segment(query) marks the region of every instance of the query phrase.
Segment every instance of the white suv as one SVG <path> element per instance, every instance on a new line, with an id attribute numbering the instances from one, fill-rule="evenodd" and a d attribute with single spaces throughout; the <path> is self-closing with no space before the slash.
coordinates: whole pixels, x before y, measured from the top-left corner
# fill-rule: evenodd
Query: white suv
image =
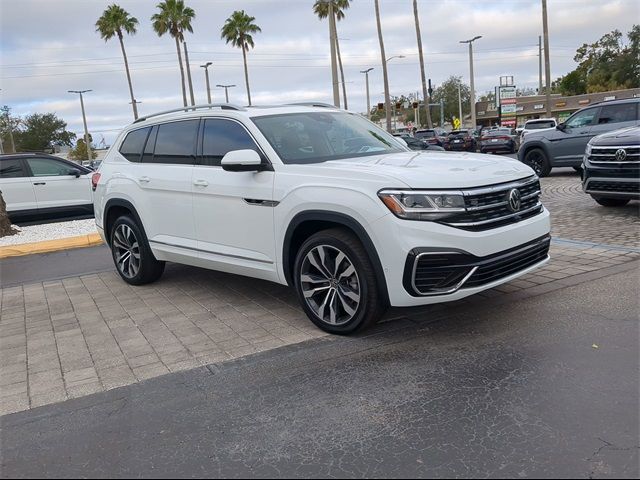
<path id="1" fill-rule="evenodd" d="M 117 269 L 124 281 L 136 285 L 154 281 L 162 275 L 165 260 L 273 281 L 294 287 L 305 312 L 318 327 L 333 333 L 349 333 L 374 323 L 389 305 L 405 307 L 457 300 L 512 280 L 548 261 L 550 221 L 548 211 L 540 204 L 540 183 L 531 169 L 516 160 L 465 153 L 414 152 L 361 116 L 320 104 L 244 108 L 224 104 L 191 107 L 141 118 L 123 131 L 92 178 L 97 228 L 111 248 Z"/>

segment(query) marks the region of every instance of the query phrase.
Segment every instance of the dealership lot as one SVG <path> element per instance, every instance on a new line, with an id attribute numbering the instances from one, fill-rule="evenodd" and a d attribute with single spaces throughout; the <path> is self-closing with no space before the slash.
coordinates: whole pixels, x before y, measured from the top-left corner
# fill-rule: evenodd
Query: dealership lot
<path id="1" fill-rule="evenodd" d="M 43 282 L 8 286 L 2 289 L 0 332 L 1 353 L 0 358 L 0 414 L 6 414 L 124 386 L 169 373 L 222 362 L 323 336 L 299 309 L 293 293 L 285 287 L 261 281 L 171 264 L 161 282 L 143 287 L 133 287 L 123 283 L 112 269 Z M 552 214 L 554 242 L 551 249 L 552 260 L 544 267 L 508 284 L 452 305 L 406 310 L 391 310 L 386 317 L 391 322 L 414 321 L 419 323 L 428 318 L 445 318 L 449 310 L 501 299 L 526 298 L 623 271 L 637 276 L 637 261 L 640 257 L 640 220 L 637 201 L 617 210 L 604 208 L 582 193 L 578 176 L 572 170 L 560 171 L 543 180 L 543 201 Z"/>

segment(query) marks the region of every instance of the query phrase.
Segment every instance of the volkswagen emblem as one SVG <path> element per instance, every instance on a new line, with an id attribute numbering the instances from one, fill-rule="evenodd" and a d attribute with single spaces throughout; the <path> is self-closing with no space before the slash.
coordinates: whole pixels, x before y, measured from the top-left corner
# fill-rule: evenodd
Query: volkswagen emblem
<path id="1" fill-rule="evenodd" d="M 510 190 L 508 194 L 508 207 L 510 211 L 515 212 L 519 211 L 521 207 L 521 195 L 519 190 L 514 188 L 515 189 Z"/>
<path id="2" fill-rule="evenodd" d="M 621 162 L 625 160 L 627 156 L 627 154 L 626 150 L 622 149 L 618 149 L 615 153 L 615 160 Z"/>

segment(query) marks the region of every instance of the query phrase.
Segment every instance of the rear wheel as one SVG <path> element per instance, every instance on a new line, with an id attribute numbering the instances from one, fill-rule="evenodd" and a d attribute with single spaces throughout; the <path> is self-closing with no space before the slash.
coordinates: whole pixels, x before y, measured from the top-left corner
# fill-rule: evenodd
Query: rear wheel
<path id="1" fill-rule="evenodd" d="M 159 261 L 155 258 L 138 224 L 129 216 L 121 216 L 116 220 L 111 229 L 110 244 L 113 258 L 117 271 L 126 282 L 133 285 L 140 285 L 153 282 L 161 276 L 164 270 L 165 262 Z"/>
<path id="2" fill-rule="evenodd" d="M 545 177 L 550 174 L 551 169 L 551 165 L 547 156 L 544 151 L 538 148 L 534 148 L 526 153 L 524 157 L 523 163 L 527 165 L 532 168 L 539 177 Z"/>
<path id="3" fill-rule="evenodd" d="M 303 244 L 298 252 L 294 267 L 295 288 L 302 307 L 311 321 L 322 330 L 335 334 L 349 334 L 375 324 L 384 313 L 385 305 L 378 293 L 378 284 L 372 263 L 360 241 L 351 232 L 341 229 L 331 229 L 315 233 Z"/>
<path id="4" fill-rule="evenodd" d="M 592 198 L 599 204 L 606 207 L 620 207 L 624 206 L 629 203 L 630 200 L 628 199 L 610 198 L 594 196 L 592 194 Z"/>

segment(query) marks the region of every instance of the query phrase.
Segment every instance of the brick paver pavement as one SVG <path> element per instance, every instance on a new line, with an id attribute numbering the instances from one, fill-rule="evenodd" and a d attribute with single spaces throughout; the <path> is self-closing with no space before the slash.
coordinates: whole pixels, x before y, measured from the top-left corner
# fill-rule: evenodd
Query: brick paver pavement
<path id="1" fill-rule="evenodd" d="M 291 289 L 272 283 L 178 265 L 169 265 L 162 280 L 152 285 L 137 287 L 126 285 L 114 271 L 1 289 L 0 303 L 0 415 L 111 389 L 168 373 L 223 361 L 326 335 L 305 318 Z M 631 261 L 640 258 L 640 222 L 637 203 L 618 209 L 602 208 L 580 191 L 577 175 L 562 175 L 543 179 L 543 199 L 552 213 L 553 233 L 558 239 L 551 247 L 552 261 L 537 271 L 466 301 L 478 301 L 480 296 L 490 298 L 515 292 L 533 290 L 547 284 Z M 416 314 L 419 310 L 394 310 L 390 315 Z"/>

